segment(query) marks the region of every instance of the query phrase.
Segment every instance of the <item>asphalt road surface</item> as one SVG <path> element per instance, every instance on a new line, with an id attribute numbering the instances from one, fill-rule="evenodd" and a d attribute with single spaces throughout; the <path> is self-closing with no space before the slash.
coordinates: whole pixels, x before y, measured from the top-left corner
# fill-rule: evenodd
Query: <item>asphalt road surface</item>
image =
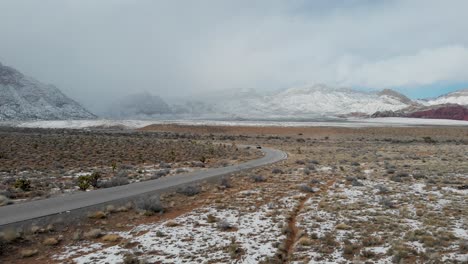
<path id="1" fill-rule="evenodd" d="M 140 182 L 122 186 L 79 193 L 46 199 L 5 206 L 0 207 L 0 227 L 6 225 L 12 224 L 58 214 L 65 212 L 108 203 L 114 201 L 136 197 L 149 193 L 167 190 L 192 183 L 216 178 L 220 178 L 225 175 L 274 163 L 286 159 L 288 155 L 284 152 L 279 150 L 268 148 L 263 148 L 262 150 L 265 155 L 261 158 L 232 166 L 196 171 L 189 173 L 179 174 L 148 181 Z"/>

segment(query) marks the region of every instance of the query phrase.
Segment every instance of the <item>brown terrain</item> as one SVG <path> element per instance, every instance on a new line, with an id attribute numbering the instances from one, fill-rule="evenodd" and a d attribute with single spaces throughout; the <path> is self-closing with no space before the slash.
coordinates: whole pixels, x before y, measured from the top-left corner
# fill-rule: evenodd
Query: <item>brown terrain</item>
<path id="1" fill-rule="evenodd" d="M 124 206 L 109 206 L 92 212 L 77 224 L 63 222 L 39 223 L 28 230 L 4 230 L 0 242 L 0 263 L 172 263 L 176 262 L 199 263 L 466 263 L 468 256 L 467 190 L 468 182 L 468 127 L 344 128 L 322 127 L 253 127 L 154 125 L 133 132 L 61 131 L 39 130 L 3 130 L 0 135 L 5 167 L 2 177 L 4 189 L 16 194 L 27 192 L 14 185 L 14 181 L 4 181 L 5 177 L 18 177 L 23 166 L 44 173 L 41 177 L 53 183 L 69 170 L 89 171 L 104 170 L 103 175 L 112 174 L 112 163 L 118 163 L 119 171 L 122 164 L 131 165 L 129 175 L 139 175 L 134 171 L 149 164 L 159 169 L 161 161 L 177 167 L 200 160 L 200 155 L 206 155 L 208 166 L 216 166 L 224 162 L 238 162 L 259 157 L 253 150 L 237 153 L 234 148 L 238 144 L 260 145 L 285 150 L 289 156 L 285 161 L 225 178 L 220 183 L 205 183 Z M 64 168 L 47 165 L 42 159 L 58 160 Z M 14 143 L 25 137 L 29 143 Z M 70 154 L 71 148 L 74 158 L 59 158 Z M 30 193 L 37 187 L 32 181 Z M 28 180 L 29 173 L 21 177 Z"/>

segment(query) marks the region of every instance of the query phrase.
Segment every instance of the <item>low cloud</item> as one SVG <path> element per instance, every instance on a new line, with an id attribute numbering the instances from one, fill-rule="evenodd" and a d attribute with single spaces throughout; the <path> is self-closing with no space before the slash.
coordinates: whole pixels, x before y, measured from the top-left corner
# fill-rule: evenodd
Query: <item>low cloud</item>
<path id="1" fill-rule="evenodd" d="M 356 86 L 372 88 L 381 88 L 407 86 L 407 87 L 428 85 L 439 82 L 468 82 L 468 49 L 462 46 L 447 46 L 439 48 L 422 50 L 413 55 L 397 56 L 374 62 L 358 62 L 351 59 L 346 59 L 339 63 L 337 67 L 338 71 L 337 79 L 339 84 L 343 86 Z"/>
<path id="2" fill-rule="evenodd" d="M 440 81 L 467 81 L 467 70 L 468 24 L 466 20 L 467 1 L 462 0 L 326 1 L 294 0 L 223 1 L 211 0 L 193 1 L 63 0 L 0 1 L 0 61 L 42 81 L 54 84 L 95 111 L 125 95 L 147 91 L 165 98 L 184 97 L 230 89 L 254 89 L 268 91 L 304 84 L 319 83 L 334 85 L 367 87 L 376 89 L 394 86 L 428 85 Z"/>

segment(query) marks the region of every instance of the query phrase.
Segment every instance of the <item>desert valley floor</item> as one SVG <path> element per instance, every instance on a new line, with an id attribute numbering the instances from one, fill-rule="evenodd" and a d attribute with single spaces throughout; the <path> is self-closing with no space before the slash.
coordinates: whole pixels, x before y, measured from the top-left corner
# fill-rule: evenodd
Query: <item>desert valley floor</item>
<path id="1" fill-rule="evenodd" d="M 287 152 L 289 158 L 278 163 L 224 177 L 219 181 L 192 185 L 155 197 L 148 197 L 122 205 L 109 205 L 88 212 L 77 221 L 58 219 L 49 222 L 38 221 L 27 228 L 4 228 L 0 234 L 0 263 L 298 263 L 468 263 L 468 127 L 363 127 L 357 128 L 335 127 L 288 127 L 196 126 L 161 124 L 132 130 L 118 128 L 78 129 L 0 128 L 0 206 L 15 203 L 154 179 L 211 167 L 222 167 L 261 157 L 260 149 L 239 147 L 244 144 L 279 149 Z"/>

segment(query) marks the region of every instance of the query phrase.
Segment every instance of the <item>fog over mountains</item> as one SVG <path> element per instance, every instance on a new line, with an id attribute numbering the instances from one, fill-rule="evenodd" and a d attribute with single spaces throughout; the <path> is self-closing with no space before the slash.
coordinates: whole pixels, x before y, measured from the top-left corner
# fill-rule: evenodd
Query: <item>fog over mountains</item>
<path id="1" fill-rule="evenodd" d="M 184 100 L 168 103 L 162 98 L 147 92 L 128 95 L 112 104 L 100 116 L 105 118 L 124 119 L 215 119 L 242 120 L 306 120 L 357 117 L 403 117 L 442 118 L 464 120 L 468 120 L 468 89 L 456 91 L 433 99 L 417 100 L 412 100 L 404 95 L 393 90 L 387 89 L 379 91 L 367 92 L 345 88 L 330 87 L 322 84 L 302 87 L 296 87 L 268 94 L 262 94 L 252 89 L 242 90 L 229 93 Z M 52 120 L 75 119 L 92 119 L 97 117 L 78 103 L 64 95 L 59 89 L 51 85 L 46 85 L 11 68 L 0 64 L 0 120 Z"/>

